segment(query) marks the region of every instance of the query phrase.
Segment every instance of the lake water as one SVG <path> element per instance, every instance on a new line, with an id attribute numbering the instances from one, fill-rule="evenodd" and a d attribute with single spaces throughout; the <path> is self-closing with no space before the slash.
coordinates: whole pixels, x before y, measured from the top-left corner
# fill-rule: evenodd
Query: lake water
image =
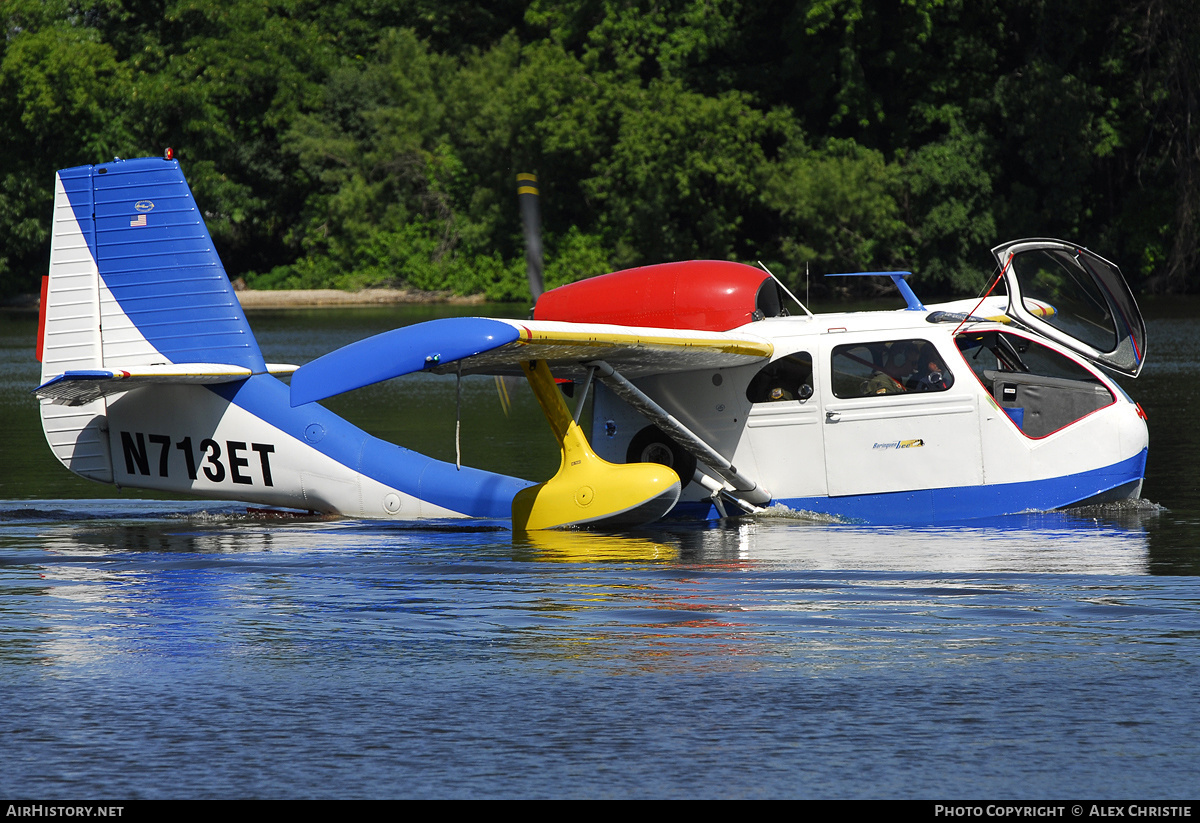
<path id="1" fill-rule="evenodd" d="M 1152 443 L 1143 501 L 938 529 L 871 528 L 776 515 L 711 526 L 673 526 L 620 535 L 548 533 L 517 540 L 501 521 L 421 525 L 255 518 L 234 504 L 133 496 L 72 477 L 44 447 L 32 397 L 35 315 L 0 314 L 0 541 L 0 797 L 73 798 L 282 797 L 538 797 L 1103 798 L 1190 799 L 1200 794 L 1200 579 L 1199 433 L 1192 417 L 1200 387 L 1200 303 L 1148 303 L 1150 349 L 1143 378 L 1123 384 L 1148 412 Z M 529 396 L 518 395 L 512 419 L 504 419 L 489 380 L 467 380 L 463 462 L 538 479 L 554 472 L 557 452 Z M 453 459 L 453 382 L 434 379 L 376 386 L 329 404 L 370 431 L 445 459 Z M 269 361 L 300 362 L 367 335 L 445 310 L 387 309 L 253 313 L 250 318 Z"/>

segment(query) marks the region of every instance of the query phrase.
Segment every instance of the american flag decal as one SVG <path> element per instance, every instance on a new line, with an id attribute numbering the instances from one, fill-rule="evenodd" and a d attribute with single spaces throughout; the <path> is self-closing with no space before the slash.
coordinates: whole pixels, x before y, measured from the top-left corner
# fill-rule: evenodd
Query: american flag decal
<path id="1" fill-rule="evenodd" d="M 130 227 L 145 227 L 147 224 L 146 214 L 139 214 L 137 217 L 130 220 Z"/>

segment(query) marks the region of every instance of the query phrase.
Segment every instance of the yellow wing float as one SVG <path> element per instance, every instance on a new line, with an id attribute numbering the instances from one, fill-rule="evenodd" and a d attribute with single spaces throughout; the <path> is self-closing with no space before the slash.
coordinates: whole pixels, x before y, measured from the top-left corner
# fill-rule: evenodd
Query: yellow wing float
<path id="1" fill-rule="evenodd" d="M 682 486 L 680 477 L 670 468 L 656 463 L 612 464 L 597 456 L 567 408 L 545 361 L 521 364 L 560 447 L 561 461 L 559 470 L 550 480 L 523 490 L 514 497 L 512 508 L 513 529 L 518 532 L 546 529 L 570 525 L 636 526 L 659 519 L 670 511 L 678 500 Z"/>
<path id="2" fill-rule="evenodd" d="M 659 373 L 741 365 L 769 360 L 774 346 L 764 339 L 741 333 L 687 331 L 545 321 L 515 321 L 478 318 L 447 318 L 390 331 L 341 348 L 296 370 L 291 383 L 291 404 L 296 406 L 406 374 L 422 371 L 464 374 L 525 374 L 561 448 L 561 467 L 549 481 L 522 490 L 513 498 L 512 515 L 515 531 L 548 529 L 569 526 L 626 527 L 656 520 L 672 510 L 687 479 L 681 478 L 670 468 L 657 464 L 611 464 L 596 455 L 554 384 L 554 376 L 586 379 L 585 390 L 594 374 L 617 380 Z M 752 490 L 755 485 L 726 463 L 724 475 L 737 488 Z M 659 419 L 668 428 L 673 424 L 702 452 L 708 447 L 674 420 Z"/>

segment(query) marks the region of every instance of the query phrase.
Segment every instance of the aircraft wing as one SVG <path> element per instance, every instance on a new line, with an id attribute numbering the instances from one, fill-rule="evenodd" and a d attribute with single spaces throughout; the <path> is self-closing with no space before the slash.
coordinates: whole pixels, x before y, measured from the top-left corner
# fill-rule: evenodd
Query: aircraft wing
<path id="1" fill-rule="evenodd" d="M 710 332 L 530 320 L 508 322 L 518 330 L 519 337 L 507 345 L 462 359 L 462 373 L 521 374 L 519 363 L 545 359 L 558 377 L 581 376 L 587 372 L 584 362 L 602 360 L 621 367 L 622 372 L 632 378 L 667 372 L 736 366 L 768 359 L 773 352 L 773 344 L 755 335 L 720 332 Z M 458 366 L 440 366 L 433 370 L 439 373 L 454 373 Z"/>
<path id="2" fill-rule="evenodd" d="M 773 353 L 773 345 L 763 338 L 743 332 L 713 332 L 546 321 L 475 318 L 446 318 L 393 330 L 346 346 L 297 369 L 291 381 L 291 402 L 293 407 L 409 373 L 421 372 L 474 374 L 521 374 L 520 363 L 545 359 L 557 377 L 579 377 L 587 373 L 586 362 L 603 359 L 631 378 L 666 372 L 728 367 L 767 360 Z"/>

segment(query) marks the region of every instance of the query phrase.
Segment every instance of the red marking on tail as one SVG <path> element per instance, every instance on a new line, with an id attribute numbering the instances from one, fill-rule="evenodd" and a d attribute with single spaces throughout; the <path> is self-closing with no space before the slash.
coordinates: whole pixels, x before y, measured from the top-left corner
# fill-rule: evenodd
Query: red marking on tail
<path id="1" fill-rule="evenodd" d="M 48 283 L 49 275 L 43 275 L 41 282 L 41 288 L 39 306 L 39 321 L 37 334 L 36 351 L 36 358 L 38 362 L 43 362 L 43 356 L 47 306 Z"/>

